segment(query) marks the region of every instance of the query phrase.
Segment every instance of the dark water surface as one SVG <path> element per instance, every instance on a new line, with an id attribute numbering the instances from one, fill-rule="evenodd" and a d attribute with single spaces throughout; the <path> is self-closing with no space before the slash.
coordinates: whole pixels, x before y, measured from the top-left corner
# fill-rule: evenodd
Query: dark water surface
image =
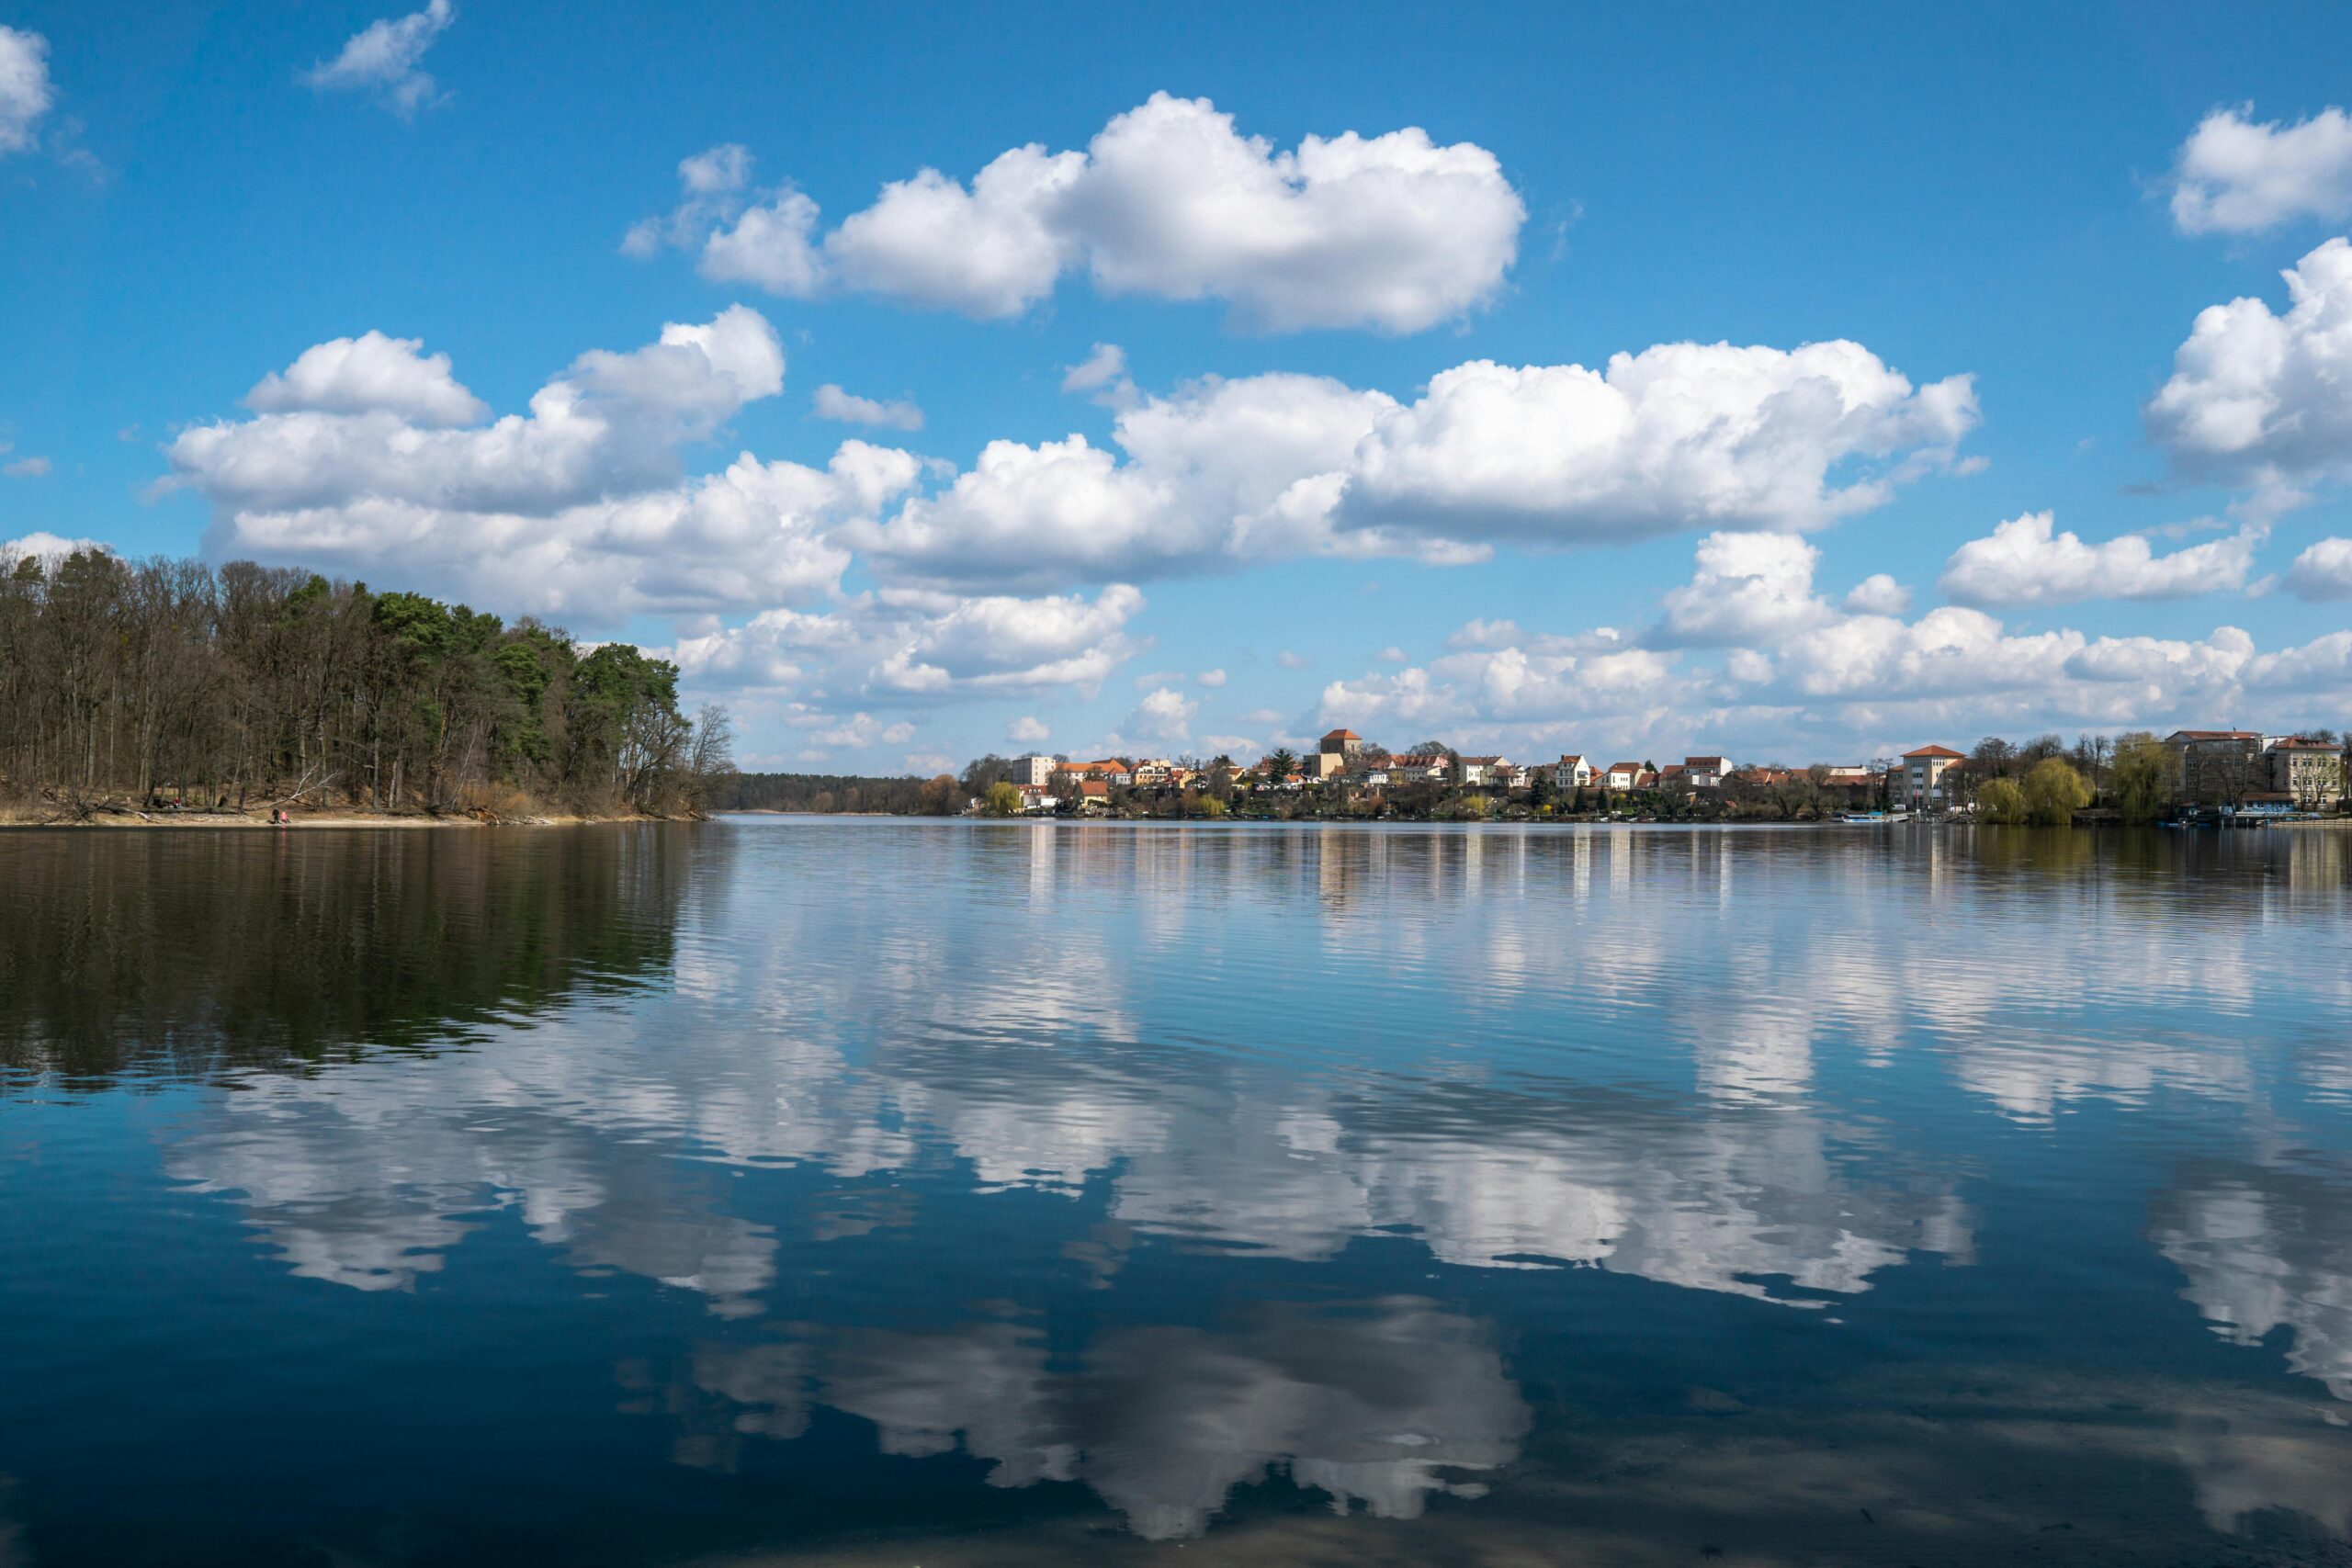
<path id="1" fill-rule="evenodd" d="M 2352 1551 L 2352 835 L 1151 828 L 771 819 L 572 831 L 0 833 L 0 1564 L 1208 1563 L 2338 1563 Z"/>

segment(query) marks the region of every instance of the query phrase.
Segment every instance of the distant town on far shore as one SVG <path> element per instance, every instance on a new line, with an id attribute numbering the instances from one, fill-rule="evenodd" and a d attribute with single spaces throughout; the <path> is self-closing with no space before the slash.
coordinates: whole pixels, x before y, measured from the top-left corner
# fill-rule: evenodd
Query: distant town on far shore
<path id="1" fill-rule="evenodd" d="M 1744 762 L 1724 753 L 1690 754 L 1673 761 L 1566 753 L 1544 761 L 1464 752 L 1435 739 L 1394 751 L 1342 727 L 1322 736 L 1312 753 L 1275 749 L 1245 766 L 1232 758 L 987 756 L 928 781 L 836 780 L 789 796 L 776 792 L 792 775 L 743 774 L 731 803 L 743 808 L 1052 817 L 1312 819 L 1764 821 L 1879 820 L 1940 818 L 2052 826 L 2172 822 L 2245 826 L 2340 818 L 2346 809 L 2346 743 L 2332 729 L 2273 734 L 2235 728 L 2084 736 L 2070 746 L 2052 734 L 2019 744 L 1991 737 L 1966 751 L 1930 742 L 1894 758 L 1793 766 Z"/>

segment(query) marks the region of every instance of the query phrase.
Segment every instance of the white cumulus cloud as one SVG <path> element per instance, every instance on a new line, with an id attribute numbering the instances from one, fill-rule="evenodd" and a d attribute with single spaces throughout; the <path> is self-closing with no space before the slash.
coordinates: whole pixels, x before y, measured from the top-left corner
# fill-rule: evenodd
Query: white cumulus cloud
<path id="1" fill-rule="evenodd" d="M 1078 435 L 1033 445 L 997 440 L 942 493 L 910 501 L 887 525 L 862 532 L 856 540 L 884 571 L 916 580 L 1045 584 L 1074 581 L 1108 581 L 1204 570 L 1226 561 L 1320 551 L 1328 546 L 1330 484 L 1314 479 L 1342 466 L 1385 398 L 1317 377 L 1271 375 L 1229 381 L 1208 381 L 1122 412 L 1114 429 L 1128 460 Z"/>
<path id="2" fill-rule="evenodd" d="M 1917 388 L 1858 344 L 1838 343 L 1785 350 L 1682 344 L 1613 357 L 1605 374 L 1573 366 L 1511 368 L 1480 361 L 1441 374 L 1413 404 L 1329 378 L 1281 373 L 1201 381 L 1124 407 L 1113 429 L 1125 457 L 1080 435 L 1034 444 L 996 441 L 944 491 L 910 500 L 895 517 L 856 538 L 886 574 L 910 581 L 1046 585 L 1143 578 L 1293 556 L 1403 556 L 1439 562 L 1483 559 L 1498 542 L 1547 548 L 1702 527 L 1789 531 L 1815 527 L 1883 502 L 1902 481 L 1946 462 L 1977 417 L 1967 376 Z"/>
<path id="3" fill-rule="evenodd" d="M 2211 111 L 2181 147 L 2171 201 L 2172 217 L 2184 233 L 2258 233 L 2300 217 L 2336 220 L 2352 214 L 2352 118 L 2334 106 L 2292 125 L 2254 121 L 2251 105 Z"/>
<path id="4" fill-rule="evenodd" d="M 2316 542 L 2300 553 L 2284 579 L 2284 585 L 2298 596 L 2311 601 L 2331 601 L 2352 598 L 2352 538 L 2330 537 Z"/>
<path id="5" fill-rule="evenodd" d="M 919 432 L 925 423 L 922 410 L 910 400 L 879 400 L 849 393 L 837 384 L 820 385 L 813 397 L 812 413 L 824 420 Z"/>
<path id="6" fill-rule="evenodd" d="M 1511 539 L 1545 544 L 1631 537 L 1702 526 L 1807 530 L 1883 503 L 1901 479 L 1945 460 L 1979 419 L 1971 377 L 1960 375 L 1918 389 L 1861 345 L 1842 340 L 1793 349 L 1677 343 L 1612 356 L 1604 371 L 1576 365 L 1521 367 L 1474 361 L 1434 377 L 1421 400 L 1386 412 L 1354 456 L 1339 513 L 1346 526 L 1386 526 L 1459 539 Z M 1841 479 L 1840 468 L 1855 460 L 1870 466 Z"/>
<path id="7" fill-rule="evenodd" d="M 704 612 L 805 603 L 832 592 L 850 556 L 829 534 L 845 519 L 875 513 L 914 486 L 922 468 L 909 453 L 845 441 L 824 468 L 741 456 L 715 475 L 684 477 L 682 449 L 713 436 L 746 403 L 781 391 L 785 359 L 772 326 L 755 311 L 737 306 L 703 323 L 665 325 L 659 341 L 628 353 L 587 352 L 532 397 L 529 414 L 494 418 L 452 376 L 446 357 L 377 333 L 317 346 L 254 389 L 254 417 L 189 427 L 168 448 L 175 487 L 197 490 L 213 505 L 212 552 L 381 574 L 534 613 L 579 615 L 604 623 L 638 611 Z"/>
<path id="8" fill-rule="evenodd" d="M 1068 368 L 1061 384 L 1064 392 L 1096 391 L 1125 380 L 1128 374 L 1125 350 L 1117 344 L 1098 342 L 1092 344 L 1088 358 Z"/>
<path id="9" fill-rule="evenodd" d="M 107 551 L 110 547 L 97 540 L 86 538 L 67 538 L 43 531 L 37 531 L 19 537 L 0 541 L 0 567 L 13 568 L 27 558 L 46 561 L 85 551 Z"/>
<path id="10" fill-rule="evenodd" d="M 1799 536 L 1783 534 L 1714 534 L 1699 542 L 1693 580 L 1666 594 L 1663 641 L 1686 646 L 1735 646 L 1774 640 L 1829 619 L 1833 610 L 1812 592 L 1814 572 L 1820 552 Z"/>
<path id="11" fill-rule="evenodd" d="M 434 78 L 422 68 L 423 57 L 456 17 L 450 0 L 430 0 L 424 10 L 395 18 L 379 18 L 348 40 L 334 60 L 315 65 L 303 78 L 316 91 L 345 90 L 370 92 L 404 118 L 445 100 Z"/>
<path id="12" fill-rule="evenodd" d="M 1032 745 L 1044 742 L 1049 738 L 1050 730 L 1044 722 L 1033 716 L 1024 716 L 1014 720 L 1008 729 L 1008 738 L 1014 742 Z"/>
<path id="13" fill-rule="evenodd" d="M 2308 486 L 2352 478 L 2352 243 L 2340 237 L 2322 243 L 2284 274 L 2290 305 L 2282 316 L 2259 299 L 2244 298 L 2203 310 L 2176 355 L 2174 372 L 2143 410 L 2150 434 L 2179 467 L 2194 475 L 2252 488 L 2260 511 L 2272 512 L 2309 500 Z"/>
<path id="14" fill-rule="evenodd" d="M 788 690 L 813 706 L 829 709 L 860 702 L 875 704 L 1076 691 L 1091 694 L 1134 649 L 1125 629 L 1144 606 L 1144 596 L 1130 585 L 1113 584 L 1095 596 L 973 596 L 896 591 L 854 596 L 822 611 L 766 610 L 740 626 L 681 638 L 663 653 L 675 660 L 688 682 L 704 689 Z"/>
<path id="15" fill-rule="evenodd" d="M 1191 738 L 1191 725 L 1200 705 L 1173 688 L 1162 687 L 1148 693 L 1120 726 L 1118 733 L 1109 739 L 1111 749 L 1140 742 L 1164 747 L 1181 744 Z"/>
<path id="16" fill-rule="evenodd" d="M 356 338 L 339 338 L 307 348 L 284 372 L 272 372 L 247 395 L 246 405 L 259 412 L 310 412 L 349 414 L 380 411 L 424 426 L 444 427 L 474 423 L 488 416 L 488 407 L 454 379 L 447 354 L 424 355 L 422 340 L 392 338 L 373 329 Z"/>
<path id="17" fill-rule="evenodd" d="M 1881 615 L 1898 615 L 1907 612 L 1912 597 L 1910 591 L 1890 574 L 1882 572 L 1870 575 L 1848 592 L 1843 602 L 1843 607 L 1849 612 Z"/>
<path id="18" fill-rule="evenodd" d="M 1235 326 L 1265 333 L 1349 326 L 1407 333 L 1462 316 L 1493 298 L 1514 259 L 1526 209 L 1492 153 L 1470 142 L 1439 145 L 1419 127 L 1375 135 L 1306 136 L 1294 152 L 1243 134 L 1212 103 L 1161 95 L 1108 122 L 1083 151 L 1051 152 L 1035 143 L 1001 153 L 967 184 L 931 167 L 885 185 L 875 202 L 820 237 L 816 205 L 791 186 L 754 190 L 741 147 L 716 148 L 682 165 L 683 200 L 672 213 L 637 225 L 625 247 L 639 254 L 663 244 L 697 251 L 704 275 L 803 298 L 828 285 L 987 319 L 1019 315 L 1048 296 L 1065 274 L 1083 270 L 1104 293 L 1225 301 Z"/>
<path id="19" fill-rule="evenodd" d="M 35 128 L 54 105 L 54 92 L 48 68 L 49 43 L 44 35 L 0 25 L 0 156 L 29 150 L 36 141 Z"/>
<path id="20" fill-rule="evenodd" d="M 1701 541 L 1690 589 L 1669 596 L 1668 626 L 1637 648 L 1606 628 L 1574 637 L 1532 634 L 1508 621 L 1473 621 L 1447 639 L 1450 652 L 1427 665 L 1329 686 L 1319 711 L 1324 721 L 1395 734 L 1433 729 L 1525 754 L 1554 743 L 1583 751 L 1668 750 L 1702 735 L 1745 750 L 1799 744 L 1820 754 L 1846 748 L 1858 754 L 1939 737 L 1956 744 L 1980 734 L 2210 724 L 2231 713 L 2264 711 L 2281 725 L 2328 722 L 2352 696 L 2352 632 L 2266 651 L 2242 628 L 2222 625 L 2201 637 L 2100 637 L 2070 627 L 2020 633 L 1976 607 L 1946 604 L 1907 620 L 1897 608 L 1836 607 L 1812 591 L 1816 558 L 1805 541 L 1788 536 L 1731 536 Z M 1747 636 L 1712 669 L 1667 646 L 1678 613 L 1694 642 Z"/>
<path id="21" fill-rule="evenodd" d="M 1139 393 L 1128 373 L 1125 353 L 1119 344 L 1094 343 L 1086 359 L 1067 368 L 1060 387 L 1065 393 L 1084 393 L 1100 405 L 1120 411 L 1131 407 L 1139 400 Z"/>
<path id="22" fill-rule="evenodd" d="M 2055 533 L 2053 514 L 2045 510 L 1999 523 L 1989 536 L 1966 542 L 1951 557 L 1939 580 L 1939 588 L 1950 599 L 1977 606 L 2015 606 L 2064 603 L 2093 598 L 2162 600 L 2244 588 L 2260 535 L 2253 529 L 2157 557 L 2146 536 L 2128 535 L 2094 546 L 2071 532 Z"/>

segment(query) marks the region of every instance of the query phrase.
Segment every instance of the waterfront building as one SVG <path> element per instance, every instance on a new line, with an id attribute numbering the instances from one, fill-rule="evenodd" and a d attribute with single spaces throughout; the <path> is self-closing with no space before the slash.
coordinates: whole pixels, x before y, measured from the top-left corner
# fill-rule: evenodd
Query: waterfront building
<path id="1" fill-rule="evenodd" d="M 1905 753 L 1893 787 L 1896 805 L 1917 811 L 1943 811 L 1954 805 L 1948 774 L 1954 766 L 1965 761 L 1964 753 L 1939 745 L 1928 745 Z"/>
<path id="2" fill-rule="evenodd" d="M 2335 743 L 2289 737 L 2265 740 L 2263 755 L 2267 792 L 2280 796 L 2300 811 L 2331 809 L 2345 794 L 2344 748 Z"/>
<path id="3" fill-rule="evenodd" d="M 2182 729 L 2166 736 L 2162 743 L 2174 758 L 2173 783 L 2177 798 L 2187 805 L 2236 806 L 2249 793 L 2268 793 L 2268 769 L 2263 756 L 2263 737 L 2253 731 Z"/>
<path id="4" fill-rule="evenodd" d="M 1059 764 L 1055 758 L 1032 753 L 1018 759 L 1013 765 L 1012 782 L 1023 786 L 1042 786 L 1047 784 Z"/>

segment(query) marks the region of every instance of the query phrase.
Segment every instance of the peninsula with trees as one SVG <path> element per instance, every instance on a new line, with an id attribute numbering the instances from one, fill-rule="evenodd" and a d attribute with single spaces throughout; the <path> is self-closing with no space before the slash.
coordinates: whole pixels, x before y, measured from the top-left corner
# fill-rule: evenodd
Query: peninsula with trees
<path id="1" fill-rule="evenodd" d="M 26 556 L 0 570 L 0 821 L 43 823 L 146 820 L 267 821 L 357 814 L 413 820 L 481 821 L 701 814 L 730 767 L 730 727 L 723 709 L 681 712 L 675 667 L 620 642 L 583 647 L 558 628 L 296 570 L 160 558 L 133 562 L 96 548 L 47 558 Z"/>

